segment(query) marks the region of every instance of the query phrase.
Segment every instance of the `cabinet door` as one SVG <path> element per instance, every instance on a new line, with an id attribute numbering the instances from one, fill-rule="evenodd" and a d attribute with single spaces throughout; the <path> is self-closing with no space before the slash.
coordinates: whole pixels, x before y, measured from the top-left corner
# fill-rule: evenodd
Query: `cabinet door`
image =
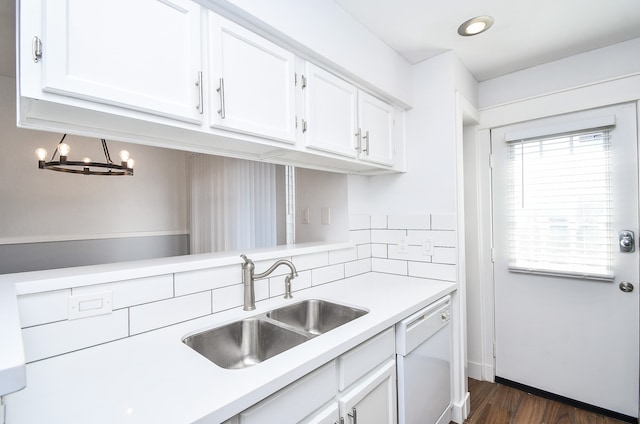
<path id="1" fill-rule="evenodd" d="M 200 39 L 200 6 L 188 0 L 46 0 L 45 5 L 43 42 L 43 91 L 139 110 L 191 122 L 202 122 L 199 110 L 200 88 L 197 84 L 201 68 Z"/>
<path id="2" fill-rule="evenodd" d="M 361 144 L 361 151 L 359 157 L 363 161 L 392 166 L 393 164 L 393 139 L 394 111 L 392 106 L 364 92 L 360 91 L 358 95 L 358 117 L 362 139 Z"/>
<path id="3" fill-rule="evenodd" d="M 354 424 L 358 423 L 377 424 L 397 424 L 396 377 L 396 373 L 395 360 L 390 360 L 341 397 L 339 401 L 340 405 L 341 416 L 345 418 L 345 423 Z"/>
<path id="4" fill-rule="evenodd" d="M 310 148 L 337 154 L 351 158 L 357 158 L 356 143 L 357 121 L 357 89 L 352 85 L 322 69 L 307 62 L 305 66 L 305 73 L 306 83 L 303 88 L 305 100 L 305 122 L 303 126 L 305 145 Z"/>
<path id="5" fill-rule="evenodd" d="M 320 411 L 313 414 L 308 417 L 300 422 L 299 424 L 336 424 L 340 423 L 339 405 L 335 402 L 324 408 Z"/>
<path id="6" fill-rule="evenodd" d="M 211 67 L 210 95 L 211 101 L 210 114 L 212 126 L 293 143 L 295 142 L 295 57 L 292 53 L 278 46 L 250 31 L 216 14 L 210 12 L 210 49 Z"/>

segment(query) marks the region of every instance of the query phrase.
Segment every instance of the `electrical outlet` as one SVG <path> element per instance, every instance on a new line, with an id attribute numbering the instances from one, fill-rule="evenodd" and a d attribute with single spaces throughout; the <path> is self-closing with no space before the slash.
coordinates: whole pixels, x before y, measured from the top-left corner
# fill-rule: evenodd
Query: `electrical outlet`
<path id="1" fill-rule="evenodd" d="M 433 245 L 431 240 L 424 240 L 422 246 L 422 254 L 425 256 L 431 256 L 433 253 Z"/>
<path id="2" fill-rule="evenodd" d="M 310 212 L 309 208 L 303 208 L 302 213 L 302 223 L 305 224 L 309 224 L 310 222 Z"/>
<path id="3" fill-rule="evenodd" d="M 406 235 L 403 235 L 399 238 L 397 247 L 398 253 L 407 253 L 408 244 Z"/>

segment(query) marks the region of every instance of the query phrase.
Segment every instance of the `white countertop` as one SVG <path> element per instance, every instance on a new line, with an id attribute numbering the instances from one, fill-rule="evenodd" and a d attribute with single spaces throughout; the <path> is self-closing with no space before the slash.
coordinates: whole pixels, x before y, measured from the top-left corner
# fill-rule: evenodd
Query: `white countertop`
<path id="1" fill-rule="evenodd" d="M 246 312 L 238 308 L 91 348 L 33 363 L 27 365 L 27 388 L 6 397 L 6 424 L 55 423 L 189 423 L 197 421 L 203 423 L 218 423 L 238 413 L 455 289 L 456 284 L 415 278 L 373 273 L 369 273 L 294 293 L 294 299 L 273 298 L 258 303 L 255 311 Z M 180 339 L 187 334 L 262 313 L 279 306 L 299 301 L 308 298 L 319 298 L 369 309 L 368 314 L 329 332 L 308 341 L 255 366 L 239 370 L 222 369 L 183 344 Z"/>

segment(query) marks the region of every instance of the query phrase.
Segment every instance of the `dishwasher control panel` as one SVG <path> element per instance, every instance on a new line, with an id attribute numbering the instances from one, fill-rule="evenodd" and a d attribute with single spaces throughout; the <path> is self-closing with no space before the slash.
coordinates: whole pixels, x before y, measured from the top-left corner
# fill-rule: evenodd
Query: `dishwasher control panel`
<path id="1" fill-rule="evenodd" d="M 451 300 L 450 296 L 446 296 L 423 309 L 399 322 L 396 327 L 396 350 L 398 355 L 406 355 L 449 323 L 451 318 Z"/>

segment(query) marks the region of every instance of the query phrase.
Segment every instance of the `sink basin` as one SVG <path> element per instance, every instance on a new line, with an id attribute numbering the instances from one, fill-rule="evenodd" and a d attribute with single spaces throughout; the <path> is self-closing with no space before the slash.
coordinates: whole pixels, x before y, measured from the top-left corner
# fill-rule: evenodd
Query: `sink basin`
<path id="1" fill-rule="evenodd" d="M 337 304 L 323 300 L 309 299 L 292 305 L 279 308 L 267 313 L 267 317 L 305 331 L 306 332 L 315 335 L 322 334 L 368 313 L 368 311 L 352 307 Z"/>
<path id="2" fill-rule="evenodd" d="M 222 368 L 231 369 L 245 368 L 254 365 L 285 351 L 309 339 L 313 336 L 295 332 L 261 319 L 246 319 L 231 323 L 227 325 L 198 333 L 183 339 L 184 343 Z"/>

